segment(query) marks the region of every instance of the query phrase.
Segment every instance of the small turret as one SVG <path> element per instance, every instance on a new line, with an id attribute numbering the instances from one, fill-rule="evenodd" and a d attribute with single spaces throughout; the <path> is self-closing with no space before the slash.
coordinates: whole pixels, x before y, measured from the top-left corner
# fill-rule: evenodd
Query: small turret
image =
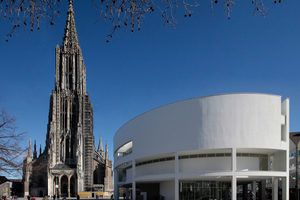
<path id="1" fill-rule="evenodd" d="M 109 160 L 109 156 L 108 147 L 107 140 L 106 143 L 106 147 L 105 158 L 107 162 Z"/>
<path id="2" fill-rule="evenodd" d="M 33 159 L 36 159 L 37 157 L 36 144 L 36 139 L 34 142 L 34 148 L 33 155 Z"/>
<path id="3" fill-rule="evenodd" d="M 28 152 L 28 156 L 26 156 L 32 160 L 32 149 L 31 144 L 32 146 L 31 141 L 31 137 L 30 135 L 29 145 Z"/>
<path id="4" fill-rule="evenodd" d="M 98 148 L 98 150 L 97 150 L 100 155 L 100 156 L 104 158 L 104 151 L 102 143 L 101 134 L 100 136 Z"/>

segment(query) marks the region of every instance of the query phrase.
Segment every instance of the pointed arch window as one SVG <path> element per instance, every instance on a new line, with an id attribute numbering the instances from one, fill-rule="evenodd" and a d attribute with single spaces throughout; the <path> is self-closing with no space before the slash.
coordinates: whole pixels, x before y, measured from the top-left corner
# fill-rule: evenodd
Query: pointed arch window
<path id="1" fill-rule="evenodd" d="M 70 157 L 70 148 L 69 141 L 70 143 L 69 136 L 67 136 L 66 139 L 66 143 L 65 148 L 66 146 L 65 150 L 66 154 L 65 152 L 66 158 L 68 158 Z"/>

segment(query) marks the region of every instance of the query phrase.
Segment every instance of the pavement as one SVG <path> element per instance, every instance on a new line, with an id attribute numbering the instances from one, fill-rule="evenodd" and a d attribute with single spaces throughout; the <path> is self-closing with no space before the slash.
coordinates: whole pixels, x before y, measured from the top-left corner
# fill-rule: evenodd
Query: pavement
<path id="1" fill-rule="evenodd" d="M 27 198 L 23 197 L 19 197 L 17 198 L 13 199 L 15 200 L 27 200 Z M 80 200 L 96 200 L 96 198 L 80 198 Z M 99 200 L 110 200 L 110 197 L 105 197 L 103 198 L 99 198 Z M 71 198 L 73 197 L 69 198 L 66 198 L 66 200 L 77 200 L 77 198 L 75 197 Z M 41 200 L 44 198 L 42 197 L 36 197 L 35 196 L 36 200 Z M 57 200 L 62 200 L 62 198 L 61 198 Z M 50 199 L 48 200 L 54 200 L 52 199 L 48 198 Z M 124 199 L 122 198 L 124 197 L 120 198 L 120 199 Z M 11 200 L 10 198 L 9 200 Z"/>

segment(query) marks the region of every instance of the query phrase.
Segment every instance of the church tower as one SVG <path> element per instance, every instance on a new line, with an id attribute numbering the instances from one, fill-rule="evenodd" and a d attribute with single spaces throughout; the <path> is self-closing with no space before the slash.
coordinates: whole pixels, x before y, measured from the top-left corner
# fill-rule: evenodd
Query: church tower
<path id="1" fill-rule="evenodd" d="M 73 8 L 73 0 L 69 0 L 68 15 L 62 45 L 56 45 L 55 52 L 55 87 L 50 96 L 50 101 L 45 150 L 42 152 L 40 147 L 40 155 L 37 157 L 36 142 L 34 144 L 34 150 L 32 153 L 31 141 L 31 137 L 29 142 L 28 155 L 24 160 L 23 174 L 24 188 L 24 192 L 25 196 L 29 195 L 37 197 L 42 197 L 46 195 L 64 197 L 75 197 L 81 194 L 87 195 L 80 192 L 89 192 L 91 196 L 96 194 L 110 197 L 113 192 L 112 164 L 108 154 L 108 148 L 106 143 L 106 152 L 104 151 L 101 136 L 97 151 L 94 144 L 93 123 L 93 109 L 91 101 L 86 89 L 86 70 L 78 38 L 75 21 L 75 16 Z"/>
<path id="2" fill-rule="evenodd" d="M 46 151 L 48 151 L 48 184 L 51 191 L 47 191 L 51 195 L 58 194 L 67 196 L 80 192 L 88 190 L 92 187 L 93 181 L 93 164 L 94 146 L 93 123 L 93 110 L 91 101 L 86 89 L 86 70 L 80 46 L 78 41 L 78 37 L 74 17 L 75 17 L 72 3 L 73 1 L 69 0 L 68 16 L 62 46 L 57 45 L 55 51 L 56 56 L 55 85 L 55 89 L 52 93 L 50 99 L 49 119 L 46 143 Z"/>

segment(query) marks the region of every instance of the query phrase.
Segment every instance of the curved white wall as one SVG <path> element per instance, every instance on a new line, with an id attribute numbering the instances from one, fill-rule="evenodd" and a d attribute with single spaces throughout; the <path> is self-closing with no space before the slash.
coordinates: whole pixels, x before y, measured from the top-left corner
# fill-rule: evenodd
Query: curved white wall
<path id="1" fill-rule="evenodd" d="M 225 94 L 189 99 L 177 102 L 160 107 L 147 112 L 131 120 L 118 130 L 114 138 L 114 151 L 125 143 L 131 140 L 133 141 L 133 151 L 136 159 L 153 155 L 161 154 L 178 151 L 186 151 L 198 149 L 233 148 L 263 148 L 280 149 L 285 148 L 281 142 L 281 96 L 261 94 Z M 180 145 L 177 144 L 180 140 Z"/>
<path id="2" fill-rule="evenodd" d="M 134 189 L 136 181 L 157 180 L 164 180 L 160 186 L 161 191 L 166 194 L 170 192 L 165 180 L 173 184 L 175 188 L 172 193 L 178 200 L 178 180 L 183 179 L 188 179 L 192 177 L 203 177 L 213 171 L 214 175 L 210 173 L 209 177 L 231 176 L 232 184 L 236 184 L 238 176 L 244 176 L 276 178 L 281 177 L 288 179 L 288 165 L 289 142 L 288 138 L 289 128 L 289 104 L 288 100 L 282 103 L 280 96 L 275 95 L 246 93 L 244 94 L 225 94 L 194 98 L 181 101 L 162 106 L 140 115 L 123 125 L 114 136 L 114 164 L 115 170 L 128 162 L 133 163 L 132 169 L 128 169 L 126 184 L 131 182 Z M 118 158 L 116 154 L 132 147 L 132 153 Z M 162 159 L 172 157 L 170 161 L 165 160 L 153 163 L 155 159 Z M 287 199 L 288 185 L 285 185 L 285 198 Z M 272 172 L 270 163 L 271 156 L 273 160 Z M 118 184 L 117 177 L 114 184 Z M 236 192 L 235 185 L 232 191 Z M 142 163 L 147 160 L 147 164 Z"/>

